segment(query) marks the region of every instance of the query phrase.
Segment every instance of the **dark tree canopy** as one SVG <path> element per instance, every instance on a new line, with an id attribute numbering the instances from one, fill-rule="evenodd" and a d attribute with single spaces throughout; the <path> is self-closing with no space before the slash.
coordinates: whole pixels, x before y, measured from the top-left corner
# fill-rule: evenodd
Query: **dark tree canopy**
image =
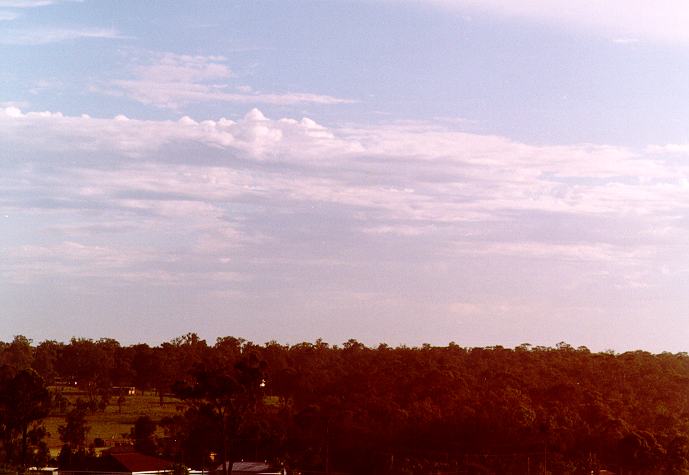
<path id="1" fill-rule="evenodd" d="M 45 430 L 40 424 L 41 420 L 48 415 L 50 408 L 50 395 L 42 378 L 33 370 L 24 368 L 18 370 L 6 365 L 0 368 L 0 459 L 8 463 L 25 467 L 31 464 L 44 462 L 46 455 L 46 448 L 41 440 Z"/>
<path id="2" fill-rule="evenodd" d="M 430 474 L 440 472 L 520 474 L 526 473 L 589 474 L 602 468 L 641 474 L 689 473 L 689 355 L 638 351 L 598 353 L 561 343 L 553 347 L 535 347 L 526 344 L 515 347 L 462 348 L 458 345 L 409 347 L 367 346 L 353 339 L 338 346 L 319 341 L 286 346 L 273 341 L 260 346 L 233 336 L 222 338 L 212 345 L 192 333 L 154 347 L 143 344 L 124 347 L 113 340 L 72 339 L 69 343 L 46 341 L 35 346 L 22 336 L 0 346 L 0 442 L 0 463 L 18 466 L 41 462 L 43 430 L 40 421 L 47 413 L 50 400 L 43 379 L 62 384 L 76 384 L 87 400 L 73 408 L 55 394 L 51 413 L 67 417 L 60 431 L 68 455 L 85 451 L 89 444 L 86 419 L 97 416 L 92 403 L 116 404 L 114 385 L 156 391 L 161 398 L 181 398 L 179 413 L 161 420 L 139 419 L 132 429 L 132 440 L 139 450 L 168 458 L 187 467 L 206 468 L 220 465 L 220 460 L 267 459 L 307 471 L 337 471 L 355 474 Z"/>

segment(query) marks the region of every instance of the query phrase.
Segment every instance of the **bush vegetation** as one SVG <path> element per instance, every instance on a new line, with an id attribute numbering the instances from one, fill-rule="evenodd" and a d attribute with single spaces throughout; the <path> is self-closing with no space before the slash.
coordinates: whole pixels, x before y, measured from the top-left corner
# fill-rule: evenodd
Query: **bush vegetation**
<path id="1" fill-rule="evenodd" d="M 464 348 L 452 343 L 443 347 L 368 347 L 353 340 L 337 347 L 320 341 L 289 346 L 271 342 L 259 345 L 232 337 L 220 338 L 212 346 L 192 333 L 155 347 L 144 344 L 124 346 L 113 340 L 74 339 L 68 343 L 49 341 L 34 345 L 22 336 L 0 346 L 0 436 L 0 464 L 19 466 L 47 463 L 46 440 L 54 447 L 63 446 L 61 460 L 74 466 L 93 454 L 93 439 L 106 446 L 128 440 L 142 451 L 164 457 L 189 467 L 206 468 L 219 465 L 221 460 L 266 459 L 300 469 L 370 474 L 493 473 L 595 473 L 602 468 L 637 473 L 689 473 L 689 354 L 593 352 L 562 343 L 554 347 Z M 11 390 L 20 380 L 35 387 L 35 406 L 22 418 L 16 416 Z M 84 424 L 91 427 L 83 444 L 69 438 L 67 428 L 77 409 L 85 413 Z M 48 387 L 52 405 L 47 412 L 41 390 Z M 129 386 L 137 387 L 137 395 L 122 395 Z"/>

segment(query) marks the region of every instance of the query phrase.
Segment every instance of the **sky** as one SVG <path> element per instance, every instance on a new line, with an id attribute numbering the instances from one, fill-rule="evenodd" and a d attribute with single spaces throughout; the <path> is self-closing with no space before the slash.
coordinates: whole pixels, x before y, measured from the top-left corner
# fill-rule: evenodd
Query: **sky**
<path id="1" fill-rule="evenodd" d="M 493 346 L 572 344 L 598 350 L 689 351 L 689 28 L 689 7 L 684 0 L 635 1 L 623 0 L 367 0 L 276 1 L 0 0 L 0 341 L 22 334 L 36 341 L 110 337 L 124 343 L 161 343 L 191 331 L 210 341 L 229 334 L 259 343 L 275 340 L 289 345 L 321 338 L 335 345 L 353 338 L 367 344 Z"/>

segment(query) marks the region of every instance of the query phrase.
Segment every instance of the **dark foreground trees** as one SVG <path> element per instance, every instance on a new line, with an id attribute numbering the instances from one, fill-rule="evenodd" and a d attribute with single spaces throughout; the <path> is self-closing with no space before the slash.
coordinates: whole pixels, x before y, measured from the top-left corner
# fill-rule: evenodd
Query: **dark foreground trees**
<path id="1" fill-rule="evenodd" d="M 25 467 L 32 465 L 42 465 L 48 460 L 48 451 L 43 439 L 46 430 L 41 424 L 41 420 L 48 415 L 50 407 L 50 395 L 41 377 L 34 371 L 26 368 L 18 370 L 8 365 L 0 367 L 0 462 Z"/>
<path id="2" fill-rule="evenodd" d="M 78 398 L 75 405 L 65 416 L 65 424 L 58 427 L 59 437 L 63 444 L 59 457 L 60 467 L 67 468 L 77 467 L 85 460 L 87 453 L 87 435 L 91 427 L 87 424 L 88 403 Z"/>
<path id="3" fill-rule="evenodd" d="M 230 366 L 219 361 L 198 364 L 190 371 L 188 381 L 178 381 L 173 387 L 174 393 L 189 405 L 186 416 L 192 419 L 196 417 L 205 418 L 208 425 L 219 434 L 217 445 L 212 446 L 220 455 L 219 460 L 226 475 L 233 461 L 232 445 L 233 439 L 251 423 L 256 421 L 259 409 L 262 405 L 261 396 L 265 364 L 257 358 L 255 352 L 243 357 Z"/>
<path id="4" fill-rule="evenodd" d="M 123 347 L 111 340 L 87 341 L 77 338 L 68 343 L 45 342 L 33 348 L 22 337 L 0 347 L 0 361 L 13 362 L 0 373 L 0 464 L 28 465 L 41 458 L 41 418 L 46 414 L 43 383 L 30 367 L 55 382 L 70 383 L 76 378 L 87 397 L 109 389 L 113 384 L 157 391 L 163 404 L 170 403 L 173 387 L 182 410 L 163 420 L 141 420 L 131 438 L 141 450 L 166 456 L 178 463 L 195 468 L 220 467 L 222 460 L 267 459 L 305 470 L 374 474 L 428 474 L 440 472 L 521 474 L 526 473 L 589 474 L 603 468 L 639 474 L 689 473 L 689 354 L 652 354 L 641 351 L 596 353 L 562 343 L 553 348 L 524 345 L 517 347 L 463 348 L 453 343 L 444 347 L 369 347 L 353 340 L 336 347 L 320 341 L 289 346 L 271 342 L 261 346 L 229 336 L 210 345 L 196 335 L 189 334 L 157 347 L 142 345 Z M 74 405 L 54 409 L 53 414 L 77 416 Z M 98 358 L 98 365 L 74 361 L 77 354 Z M 79 452 L 81 442 L 69 442 L 71 451 Z M 88 418 L 99 416 L 88 408 Z M 157 425 L 157 437 L 150 432 Z"/>

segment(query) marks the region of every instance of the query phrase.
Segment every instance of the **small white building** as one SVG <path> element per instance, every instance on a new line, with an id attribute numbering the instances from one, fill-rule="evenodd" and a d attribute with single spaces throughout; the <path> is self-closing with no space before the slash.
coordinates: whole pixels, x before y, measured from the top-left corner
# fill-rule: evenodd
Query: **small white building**
<path id="1" fill-rule="evenodd" d="M 272 466 L 264 462 L 248 461 L 241 461 L 232 463 L 232 470 L 228 471 L 228 475 L 285 475 L 285 470 L 283 469 Z M 223 474 L 223 466 L 221 465 L 214 471 L 218 475 Z"/>

